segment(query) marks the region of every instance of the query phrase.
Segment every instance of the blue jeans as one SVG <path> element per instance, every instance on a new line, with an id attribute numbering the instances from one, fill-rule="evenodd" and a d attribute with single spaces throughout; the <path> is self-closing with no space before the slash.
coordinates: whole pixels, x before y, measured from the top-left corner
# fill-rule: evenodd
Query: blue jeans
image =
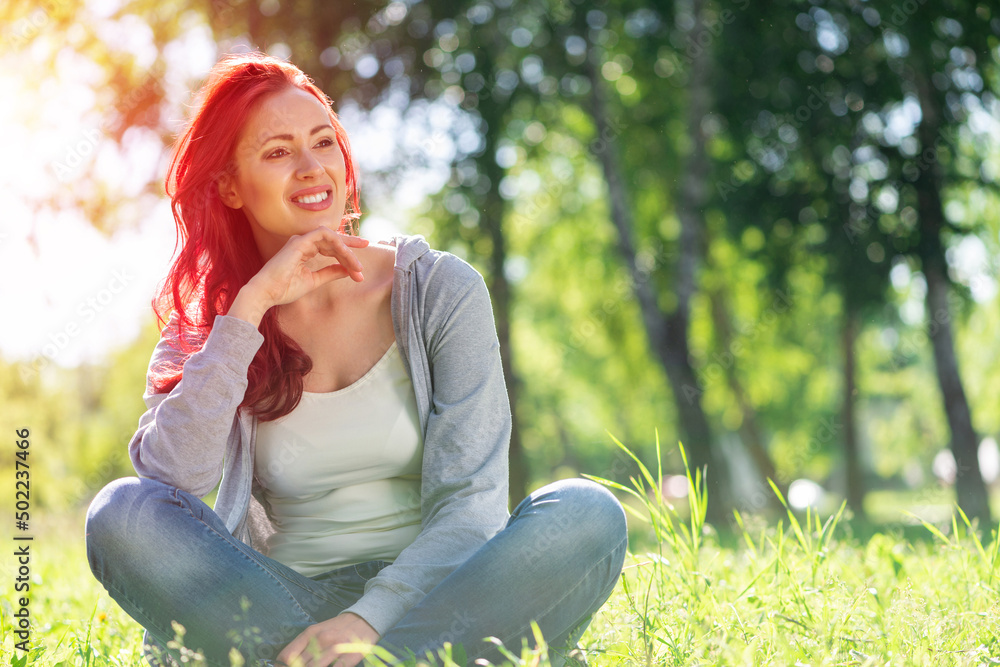
<path id="1" fill-rule="evenodd" d="M 268 663 L 306 627 L 335 616 L 362 597 L 365 583 L 388 564 L 372 560 L 309 578 L 262 554 L 232 536 L 212 509 L 194 495 L 150 479 L 124 478 L 113 482 L 97 494 L 88 511 L 86 530 L 88 556 L 92 572 L 124 610 L 145 628 L 148 644 L 161 649 L 175 637 L 174 620 L 184 627 L 183 646 L 201 651 L 209 665 L 229 666 L 229 651 L 235 646 L 249 663 Z M 507 648 L 518 654 L 524 637 L 534 646 L 530 624 L 536 621 L 549 645 L 554 664 L 573 647 L 594 614 L 609 597 L 619 577 L 627 546 L 625 513 L 615 497 L 603 487 L 585 480 L 562 480 L 539 489 L 519 504 L 503 529 L 433 589 L 377 642 L 399 658 L 436 652 L 447 642 L 464 647 L 469 664 L 482 657 L 498 663 L 503 658 L 485 637 L 497 636 Z"/>

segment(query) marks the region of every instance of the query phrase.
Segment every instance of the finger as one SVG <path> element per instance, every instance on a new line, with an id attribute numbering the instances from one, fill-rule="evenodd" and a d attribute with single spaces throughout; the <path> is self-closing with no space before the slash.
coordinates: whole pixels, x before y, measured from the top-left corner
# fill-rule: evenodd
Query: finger
<path id="1" fill-rule="evenodd" d="M 324 659 L 331 659 L 330 663 L 322 662 L 323 665 L 329 664 L 332 667 L 353 667 L 359 663 L 363 657 L 361 654 L 353 653 L 340 653 L 335 650 L 324 655 Z"/>
<path id="2" fill-rule="evenodd" d="M 343 654 L 333 663 L 333 667 L 354 667 L 360 663 L 364 656 L 359 653 L 352 653 L 348 654 Z"/>
<path id="3" fill-rule="evenodd" d="M 316 240 L 316 249 L 328 257 L 335 257 L 340 260 L 340 264 L 350 264 L 355 265 L 354 269 L 359 272 L 362 268 L 361 261 L 352 251 L 351 253 L 351 248 L 338 241 L 326 239 Z"/>
<path id="4" fill-rule="evenodd" d="M 308 667 L 329 667 L 336 664 L 341 654 L 336 650 L 336 645 L 321 648 L 318 641 L 311 644 L 306 650 L 305 655 Z"/>
<path id="5" fill-rule="evenodd" d="M 339 264 L 333 264 L 313 272 L 315 283 L 315 288 L 334 280 L 341 279 L 349 276 L 353 278 L 354 274 L 350 272 L 343 266 Z"/>
<path id="6" fill-rule="evenodd" d="M 330 664 L 332 659 L 327 659 L 322 654 L 314 640 L 298 651 L 291 654 L 284 663 L 292 667 L 325 667 Z"/>
<path id="7" fill-rule="evenodd" d="M 361 262 L 348 247 L 342 245 L 335 241 L 324 240 L 317 242 L 316 247 L 322 255 L 336 258 L 354 280 L 359 281 L 363 279 L 363 266 Z"/>
<path id="8" fill-rule="evenodd" d="M 362 263 L 343 240 L 354 238 L 340 235 L 325 227 L 320 227 L 302 235 L 292 237 L 287 247 L 294 245 L 294 251 L 301 260 L 307 261 L 318 255 L 334 258 L 343 266 L 346 272 L 354 281 L 360 282 L 364 280 Z M 369 242 L 363 238 L 360 247 L 366 246 Z"/>
<path id="9" fill-rule="evenodd" d="M 312 233 L 316 233 L 326 239 L 342 241 L 346 247 L 361 248 L 369 246 L 371 241 L 362 237 L 335 231 L 326 226 L 319 226 Z"/>
<path id="10" fill-rule="evenodd" d="M 299 652 L 296 650 L 292 651 L 292 644 L 288 644 L 278 655 L 275 660 L 278 665 L 281 665 L 286 667 L 291 666 L 295 656 L 298 656 Z"/>
<path id="11" fill-rule="evenodd" d="M 310 637 L 305 630 L 289 643 L 278 655 L 276 660 L 290 666 L 294 660 L 301 655 L 303 650 L 307 645 Z"/>
<path id="12" fill-rule="evenodd" d="M 366 247 L 370 244 L 369 240 L 358 236 L 339 234 L 340 238 L 344 241 L 345 244 L 351 247 L 360 248 Z"/>

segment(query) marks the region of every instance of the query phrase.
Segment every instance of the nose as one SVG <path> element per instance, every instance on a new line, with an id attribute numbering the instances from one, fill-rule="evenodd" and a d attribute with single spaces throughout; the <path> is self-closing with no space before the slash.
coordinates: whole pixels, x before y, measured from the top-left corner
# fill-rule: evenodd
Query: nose
<path id="1" fill-rule="evenodd" d="M 315 177 L 321 174 L 323 170 L 323 166 L 309 150 L 300 153 L 300 157 L 296 166 L 296 175 L 300 178 L 310 178 Z"/>

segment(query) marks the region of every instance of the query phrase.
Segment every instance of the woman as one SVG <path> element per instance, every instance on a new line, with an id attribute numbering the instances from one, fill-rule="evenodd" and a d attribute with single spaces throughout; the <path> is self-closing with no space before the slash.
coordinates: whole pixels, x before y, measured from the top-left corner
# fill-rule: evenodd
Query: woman
<path id="1" fill-rule="evenodd" d="M 356 641 L 377 644 L 397 658 L 434 654 L 447 642 L 463 648 L 467 660 L 500 659 L 489 635 L 517 652 L 536 621 L 556 655 L 571 648 L 620 575 L 626 544 L 624 512 L 609 491 L 581 479 L 558 482 L 534 492 L 509 515 L 506 508 L 510 415 L 488 293 L 480 274 L 453 255 L 431 250 L 421 237 L 398 237 L 388 244 L 371 244 L 351 233 L 360 212 L 356 175 L 346 134 L 324 94 L 295 66 L 260 54 L 227 57 L 217 65 L 201 93 L 199 107 L 176 148 L 167 182 L 179 235 L 179 251 L 154 306 L 162 322 L 171 313 L 151 361 L 145 398 L 148 407 L 128 448 L 139 478 L 116 480 L 97 495 L 87 516 L 87 547 L 92 570 L 116 601 L 146 629 L 148 659 L 179 657 L 183 650 L 171 642 L 180 629 L 185 650 L 199 650 L 210 665 L 229 665 L 232 649 L 255 662 L 348 667 L 363 659 L 359 653 L 339 653 L 336 645 Z M 199 500 L 219 485 L 214 509 Z"/>

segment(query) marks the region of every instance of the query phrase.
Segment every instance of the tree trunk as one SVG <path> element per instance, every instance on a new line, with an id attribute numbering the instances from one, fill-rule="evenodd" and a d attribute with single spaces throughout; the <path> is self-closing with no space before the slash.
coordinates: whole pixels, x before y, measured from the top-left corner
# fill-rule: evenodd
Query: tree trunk
<path id="1" fill-rule="evenodd" d="M 479 171 L 490 179 L 490 187 L 481 200 L 480 228 L 491 241 L 488 284 L 493 304 L 502 363 L 512 415 L 512 426 L 509 455 L 510 475 L 509 496 L 513 507 L 526 497 L 528 490 L 528 467 L 522 443 L 517 410 L 520 381 L 514 370 L 513 355 L 510 337 L 511 290 L 504 269 L 506 254 L 506 244 L 502 225 L 506 204 L 499 192 L 499 183 L 504 175 L 503 169 L 497 164 L 495 157 L 502 128 L 503 117 L 509 105 L 491 99 L 488 104 L 478 106 L 486 126 L 484 136 L 485 148 L 482 154 L 476 158 Z"/>
<path id="2" fill-rule="evenodd" d="M 955 485 L 958 504 L 970 519 L 978 517 L 980 528 L 987 530 L 992 521 L 987 490 L 982 477 L 978 460 L 978 443 L 955 354 L 950 307 L 948 301 L 950 287 L 941 235 L 945 225 L 941 195 L 942 176 L 937 160 L 919 172 L 916 182 L 920 236 L 918 251 L 927 285 L 928 334 L 932 343 L 938 380 L 951 433 L 951 446 L 956 465 Z M 915 70 L 915 76 L 922 114 L 918 134 L 922 149 L 938 150 L 941 126 L 941 108 L 927 78 L 921 70 Z"/>
<path id="3" fill-rule="evenodd" d="M 971 421 L 971 413 L 964 390 L 955 354 L 948 299 L 949 284 L 944 271 L 943 255 L 936 261 L 932 258 L 925 258 L 924 273 L 927 283 L 926 303 L 929 317 L 928 331 L 932 342 L 938 379 L 951 432 L 951 446 L 956 465 L 955 485 L 958 504 L 970 519 L 976 517 L 980 519 L 980 527 L 987 529 L 992 522 L 987 490 L 982 477 L 978 459 L 978 440 Z M 922 204 L 920 217 L 924 218 Z"/>
<path id="4" fill-rule="evenodd" d="M 863 505 L 865 492 L 862 468 L 859 455 L 855 414 L 856 398 L 856 366 L 855 349 L 860 326 L 860 318 L 856 309 L 847 303 L 845 298 L 844 324 L 841 338 L 844 369 L 844 380 L 842 409 L 842 421 L 844 428 L 844 445 L 846 498 L 848 506 L 857 518 L 864 518 L 865 514 Z"/>
<path id="5" fill-rule="evenodd" d="M 700 455 L 699 465 L 713 465 L 715 471 L 713 489 L 717 500 L 709 506 L 709 515 L 717 522 L 730 519 L 728 509 L 733 504 L 728 467 L 715 450 L 713 436 L 701 403 L 701 391 L 692 396 L 691 389 L 700 386 L 692 365 L 688 342 L 691 302 L 696 290 L 697 265 L 703 254 L 701 237 L 706 225 L 703 211 L 707 201 L 707 184 L 710 166 L 702 120 L 711 112 L 712 102 L 710 84 L 712 57 L 710 48 L 701 48 L 690 63 L 686 117 L 690 149 L 679 165 L 681 180 L 676 196 L 676 213 L 681 225 L 675 280 L 676 284 L 677 308 L 666 316 L 667 333 L 666 348 L 662 353 L 674 369 L 672 384 L 682 417 L 682 423 L 689 438 L 697 438 L 705 443 Z M 694 19 L 688 34 L 689 40 L 704 32 L 706 0 L 691 0 L 690 11 Z"/>
<path id="6" fill-rule="evenodd" d="M 768 487 L 765 480 L 770 478 L 787 498 L 787 485 L 779 481 L 776 469 L 767 449 L 755 412 L 738 377 L 736 355 L 732 353 L 732 326 L 724 294 L 720 288 L 709 292 L 714 329 L 718 338 L 718 343 L 723 352 L 721 364 L 727 380 L 728 385 L 739 407 L 742 417 L 739 431 L 741 439 L 756 467 L 759 474 L 758 485 L 762 492 L 760 497 L 770 499 L 770 503 L 763 503 L 758 507 L 747 507 L 751 510 L 764 509 L 768 504 L 776 508 L 781 505 Z"/>
<path id="7" fill-rule="evenodd" d="M 705 198 L 708 163 L 701 120 L 708 111 L 707 60 L 698 57 L 692 67 L 688 119 L 692 134 L 692 150 L 678 170 L 685 175 L 678 194 L 677 212 L 682 226 L 676 280 L 677 307 L 670 313 L 663 313 L 648 275 L 638 266 L 632 233 L 633 223 L 621 169 L 617 157 L 617 131 L 610 123 L 601 87 L 602 79 L 597 73 L 597 51 L 592 47 L 584 63 L 585 73 L 591 84 L 591 113 L 602 150 L 593 150 L 601 165 L 608 188 L 612 221 L 617 231 L 619 249 L 628 268 L 650 345 L 664 368 L 674 396 L 685 447 L 692 470 L 707 470 L 706 480 L 710 482 L 708 519 L 715 523 L 726 522 L 732 501 L 724 462 L 714 452 L 712 432 L 701 404 L 700 383 L 691 364 L 688 341 L 690 302 L 695 290 L 695 273 L 701 250 L 698 241 L 699 227 L 703 225 L 702 210 Z M 699 22 L 701 18 L 701 0 L 696 1 Z"/>

